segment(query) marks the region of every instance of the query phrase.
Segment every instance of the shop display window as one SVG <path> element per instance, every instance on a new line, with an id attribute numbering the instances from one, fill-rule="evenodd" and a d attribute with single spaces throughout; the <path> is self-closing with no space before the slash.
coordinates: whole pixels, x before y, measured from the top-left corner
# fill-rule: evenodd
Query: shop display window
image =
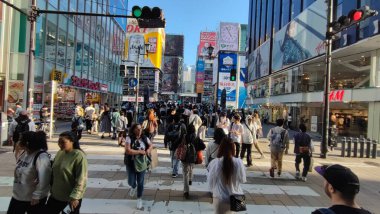
<path id="1" fill-rule="evenodd" d="M 252 98 L 260 98 L 269 96 L 269 79 L 264 79 L 266 80 L 255 81 L 250 89 L 248 93 L 249 93 Z"/>
<path id="2" fill-rule="evenodd" d="M 272 77 L 271 78 L 271 95 L 278 95 L 291 93 L 292 74 L 292 70 L 289 70 L 279 74 Z"/>

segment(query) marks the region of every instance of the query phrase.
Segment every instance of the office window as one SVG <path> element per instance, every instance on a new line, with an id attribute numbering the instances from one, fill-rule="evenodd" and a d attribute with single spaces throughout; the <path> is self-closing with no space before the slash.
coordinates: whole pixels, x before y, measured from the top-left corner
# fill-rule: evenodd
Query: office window
<path id="1" fill-rule="evenodd" d="M 313 3 L 316 1 L 314 0 L 303 0 L 303 10 L 304 10 L 308 7 Z"/>
<path id="2" fill-rule="evenodd" d="M 290 19 L 290 5 L 291 1 L 289 0 L 282 0 L 282 10 L 281 27 L 282 27 L 289 23 Z"/>
<path id="3" fill-rule="evenodd" d="M 262 9 L 261 7 L 262 14 L 261 12 L 261 22 L 260 39 L 260 43 L 264 42 L 267 39 L 265 38 L 266 32 L 266 17 L 267 13 L 266 15 L 267 9 L 267 0 L 262 0 L 261 5 Z"/>
<path id="4" fill-rule="evenodd" d="M 274 0 L 274 14 L 273 12 L 274 18 L 274 31 L 276 32 L 280 29 L 281 21 L 281 0 Z"/>
<path id="5" fill-rule="evenodd" d="M 257 1 L 256 12 L 256 25 L 255 34 L 256 42 L 255 47 L 257 48 L 259 46 L 260 42 L 259 43 L 260 37 L 260 31 L 262 26 L 260 25 L 261 23 L 261 19 L 260 21 L 261 15 L 261 1 L 259 0 Z"/>
<path id="6" fill-rule="evenodd" d="M 255 48 L 256 40 L 255 35 L 255 31 L 256 15 L 256 8 L 257 0 L 252 0 L 252 5 L 251 9 L 252 13 L 250 18 L 251 18 L 250 35 L 249 37 L 250 41 L 250 49 L 252 52 Z"/>
<path id="7" fill-rule="evenodd" d="M 302 1 L 303 0 L 292 0 L 291 9 L 291 19 L 293 19 L 301 13 Z"/>
<path id="8" fill-rule="evenodd" d="M 272 35 L 272 29 L 273 27 L 272 22 L 273 18 L 272 20 L 273 10 L 272 12 L 273 8 L 273 0 L 268 0 L 267 7 L 267 12 L 266 29 L 266 39 L 271 37 Z"/>

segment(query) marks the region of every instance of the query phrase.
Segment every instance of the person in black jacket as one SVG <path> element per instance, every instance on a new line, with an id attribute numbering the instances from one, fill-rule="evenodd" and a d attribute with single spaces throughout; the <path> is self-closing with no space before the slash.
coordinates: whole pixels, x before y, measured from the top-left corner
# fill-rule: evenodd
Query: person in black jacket
<path id="1" fill-rule="evenodd" d="M 296 178 L 306 182 L 307 178 L 307 174 L 309 170 L 310 166 L 312 151 L 312 147 L 311 138 L 306 132 L 306 127 L 304 124 L 300 124 L 299 127 L 301 131 L 294 136 L 294 144 L 295 144 L 294 148 L 294 152 L 296 155 L 295 162 L 296 174 Z M 302 173 L 302 177 L 300 177 L 300 170 L 299 166 L 301 162 L 302 159 L 304 163 L 304 167 Z"/>
<path id="2" fill-rule="evenodd" d="M 181 160 L 178 160 L 175 154 L 175 152 L 182 140 L 182 139 L 185 135 L 187 130 L 185 124 L 180 121 L 180 117 L 181 116 L 178 115 L 171 117 L 172 118 L 165 133 L 164 141 L 165 147 L 169 147 L 171 157 L 172 169 L 173 169 L 172 176 L 174 178 L 178 177 L 179 161 Z"/>

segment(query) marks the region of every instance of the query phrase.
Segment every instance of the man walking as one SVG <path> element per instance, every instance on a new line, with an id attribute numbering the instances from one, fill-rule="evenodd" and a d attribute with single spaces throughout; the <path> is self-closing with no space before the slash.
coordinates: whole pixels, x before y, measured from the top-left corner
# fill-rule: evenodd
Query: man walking
<path id="1" fill-rule="evenodd" d="M 354 173 L 348 168 L 338 164 L 326 166 L 319 166 L 314 168 L 319 174 L 323 176 L 325 180 L 324 185 L 325 192 L 330 199 L 332 204 L 331 208 L 322 208 L 314 211 L 312 214 L 370 214 L 372 213 L 362 208 L 356 203 L 355 198 L 359 192 L 360 188 L 360 184 L 359 179 L 355 173 Z"/>
<path id="2" fill-rule="evenodd" d="M 91 103 L 90 105 L 85 108 L 85 117 L 86 125 L 86 129 L 89 134 L 91 134 L 92 127 L 92 123 L 94 112 L 95 114 L 95 109 Z"/>
<path id="3" fill-rule="evenodd" d="M 295 162 L 296 174 L 296 178 L 306 182 L 307 178 L 307 174 L 309 170 L 310 166 L 312 151 L 313 150 L 311 141 L 311 137 L 306 133 L 306 127 L 304 124 L 300 124 L 298 128 L 302 131 L 294 136 L 294 144 L 295 144 L 294 148 L 294 152 L 296 155 Z M 302 177 L 301 178 L 299 166 L 302 160 L 304 165 L 302 173 Z"/>
<path id="4" fill-rule="evenodd" d="M 179 162 L 179 161 L 181 161 L 176 158 L 175 152 L 182 140 L 186 133 L 186 128 L 185 124 L 180 121 L 180 115 L 175 115 L 170 122 L 166 131 L 164 139 L 165 145 L 169 147 L 171 158 L 173 172 L 172 170 L 172 177 L 175 178 L 178 176 Z"/>
<path id="5" fill-rule="evenodd" d="M 284 123 L 284 119 L 277 119 L 276 124 L 277 126 L 271 129 L 270 130 L 267 136 L 267 137 L 270 141 L 271 163 L 271 167 L 269 171 L 272 178 L 274 177 L 274 172 L 276 168 L 278 176 L 280 176 L 282 171 L 282 161 L 285 148 L 288 143 L 289 145 L 289 139 L 287 130 L 282 127 Z"/>

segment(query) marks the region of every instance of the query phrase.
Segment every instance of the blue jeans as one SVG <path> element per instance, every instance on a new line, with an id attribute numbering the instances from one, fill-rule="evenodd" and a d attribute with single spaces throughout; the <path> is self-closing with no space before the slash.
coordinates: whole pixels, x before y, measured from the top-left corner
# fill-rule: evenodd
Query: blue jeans
<path id="1" fill-rule="evenodd" d="M 173 171 L 172 175 L 173 174 L 179 175 L 178 174 L 179 162 L 180 162 L 175 156 L 175 151 L 170 151 L 172 165 Z"/>
<path id="2" fill-rule="evenodd" d="M 132 188 L 136 188 L 137 185 L 137 198 L 141 198 L 143 193 L 144 187 L 144 181 L 146 170 L 145 170 L 141 172 L 136 172 L 134 168 L 132 167 L 126 166 L 127 173 L 128 177 L 128 183 Z"/>

